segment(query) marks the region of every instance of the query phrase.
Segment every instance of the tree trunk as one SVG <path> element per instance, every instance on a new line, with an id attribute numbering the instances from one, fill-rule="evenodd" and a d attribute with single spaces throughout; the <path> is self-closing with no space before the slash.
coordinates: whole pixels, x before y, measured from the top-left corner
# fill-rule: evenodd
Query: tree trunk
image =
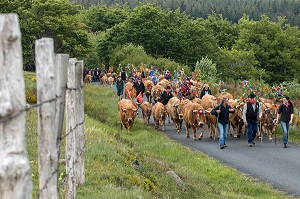
<path id="1" fill-rule="evenodd" d="M 30 167 L 27 155 L 25 136 L 26 131 L 25 104 L 26 106 L 24 88 L 23 65 L 21 43 L 21 35 L 19 25 L 18 16 L 15 14 L 0 15 L 0 69 L 1 73 L 0 78 L 0 199 L 28 199 L 32 198 L 32 183 Z"/>

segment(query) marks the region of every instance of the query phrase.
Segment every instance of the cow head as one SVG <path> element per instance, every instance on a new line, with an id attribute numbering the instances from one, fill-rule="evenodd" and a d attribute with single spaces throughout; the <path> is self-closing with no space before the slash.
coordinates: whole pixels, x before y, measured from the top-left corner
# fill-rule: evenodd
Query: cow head
<path id="1" fill-rule="evenodd" d="M 173 106 L 175 110 L 176 114 L 177 114 L 179 119 L 183 119 L 182 105 L 184 104 L 174 104 Z"/>
<path id="2" fill-rule="evenodd" d="M 197 110 L 193 110 L 193 114 L 196 116 L 197 122 L 199 127 L 202 128 L 204 126 L 205 118 L 206 111 L 203 109 L 197 109 L 199 110 L 195 109 Z"/>
<path id="3" fill-rule="evenodd" d="M 161 112 L 160 115 L 160 120 L 163 121 L 164 121 L 167 115 L 167 111 L 165 107 L 164 107 Z"/>
<path id="4" fill-rule="evenodd" d="M 235 110 L 234 115 L 235 113 L 235 116 L 238 120 L 238 122 L 242 122 L 243 120 L 242 121 L 243 110 L 244 104 L 242 103 L 233 107 Z"/>
<path id="5" fill-rule="evenodd" d="M 122 108 L 122 111 L 126 116 L 127 121 L 126 121 L 129 126 L 132 124 L 137 114 L 137 109 L 128 109 Z"/>
<path id="6" fill-rule="evenodd" d="M 146 113 L 149 118 L 151 115 L 152 109 L 152 105 L 150 103 L 147 107 L 147 112 Z"/>

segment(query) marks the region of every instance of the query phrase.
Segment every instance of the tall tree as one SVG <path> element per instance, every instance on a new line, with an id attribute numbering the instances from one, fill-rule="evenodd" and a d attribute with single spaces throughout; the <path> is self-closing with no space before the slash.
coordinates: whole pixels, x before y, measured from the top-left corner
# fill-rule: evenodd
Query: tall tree
<path id="1" fill-rule="evenodd" d="M 22 34 L 22 42 L 24 59 L 24 66 L 26 70 L 34 70 L 34 44 L 35 40 L 44 37 L 52 37 L 55 41 L 55 53 L 68 53 L 70 56 L 79 58 L 83 56 L 88 52 L 90 45 L 85 27 L 79 14 L 79 10 L 77 6 L 67 0 L 17 0 L 13 1 L 7 0 L 0 0 L 0 12 L 4 13 L 9 12 L 19 13 L 20 19 L 20 26 Z"/>
<path id="2" fill-rule="evenodd" d="M 268 77 L 267 81 L 272 82 L 279 82 L 287 80 L 294 77 L 295 72 L 299 73 L 299 49 L 300 45 L 299 35 L 299 31 L 297 27 L 292 27 L 288 25 L 284 26 L 284 19 L 280 18 L 277 23 L 271 22 L 267 16 L 263 15 L 260 21 L 254 21 L 249 19 L 249 17 L 245 16 L 239 21 L 239 26 L 240 34 L 239 38 L 236 43 L 235 48 L 242 50 L 253 51 L 257 60 L 260 62 L 260 67 L 266 70 Z"/>

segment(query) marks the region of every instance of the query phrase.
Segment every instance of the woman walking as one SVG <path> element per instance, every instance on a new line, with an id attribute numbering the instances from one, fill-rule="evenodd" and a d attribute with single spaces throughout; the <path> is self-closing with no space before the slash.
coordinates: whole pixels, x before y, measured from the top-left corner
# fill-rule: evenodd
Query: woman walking
<path id="1" fill-rule="evenodd" d="M 285 96 L 284 98 L 283 96 L 283 104 L 280 105 L 277 116 L 276 122 L 279 123 L 279 115 L 280 117 L 280 123 L 282 128 L 283 134 L 283 138 L 284 148 L 287 148 L 289 127 L 292 123 L 294 114 L 293 105 L 289 97 Z"/>

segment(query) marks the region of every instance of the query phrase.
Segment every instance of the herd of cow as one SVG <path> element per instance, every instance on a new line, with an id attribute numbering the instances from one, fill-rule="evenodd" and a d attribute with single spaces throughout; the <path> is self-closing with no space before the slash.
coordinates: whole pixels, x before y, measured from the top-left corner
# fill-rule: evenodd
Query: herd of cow
<path id="1" fill-rule="evenodd" d="M 143 81 L 146 89 L 145 94 L 148 100 L 138 104 L 135 100 L 136 92 L 131 82 L 127 82 L 124 87 L 124 93 L 125 99 L 120 100 L 118 104 L 118 109 L 120 116 L 121 127 L 130 130 L 138 113 L 138 109 L 141 108 L 145 124 L 149 125 L 149 121 L 151 116 L 153 117 L 156 129 L 159 129 L 159 125 L 164 130 L 166 117 L 168 118 L 168 122 L 173 121 L 174 129 L 177 133 L 181 133 L 184 120 L 187 139 L 190 137 L 189 130 L 192 129 L 193 135 L 193 140 L 197 141 L 196 130 L 201 129 L 198 138 L 200 141 L 203 137 L 205 127 L 207 126 L 210 138 L 216 139 L 218 130 L 218 118 L 210 113 L 212 109 L 219 105 L 223 98 L 228 98 L 230 106 L 235 109 L 235 112 L 230 114 L 229 135 L 239 138 L 243 133 L 242 131 L 244 124 L 242 117 L 243 109 L 245 101 L 233 99 L 232 93 L 223 93 L 216 96 L 206 94 L 200 100 L 199 94 L 204 84 L 191 80 L 193 84 L 190 87 L 191 94 L 190 99 L 179 98 L 174 95 L 165 106 L 160 101 L 161 94 L 167 86 L 171 86 L 174 94 L 174 87 L 170 81 L 166 80 L 163 76 L 158 76 L 159 81 L 155 86 L 149 78 L 144 78 Z M 272 134 L 274 133 L 276 126 L 276 121 L 275 123 L 277 107 L 268 100 L 260 98 L 260 103 L 263 113 L 262 118 L 259 122 L 259 126 L 258 137 L 262 137 L 263 133 L 269 135 L 269 140 L 272 141 Z M 109 74 L 100 77 L 100 83 L 105 84 L 112 85 L 115 79 Z M 246 127 L 243 134 L 246 135 Z M 234 130 L 230 130 L 231 126 Z"/>

